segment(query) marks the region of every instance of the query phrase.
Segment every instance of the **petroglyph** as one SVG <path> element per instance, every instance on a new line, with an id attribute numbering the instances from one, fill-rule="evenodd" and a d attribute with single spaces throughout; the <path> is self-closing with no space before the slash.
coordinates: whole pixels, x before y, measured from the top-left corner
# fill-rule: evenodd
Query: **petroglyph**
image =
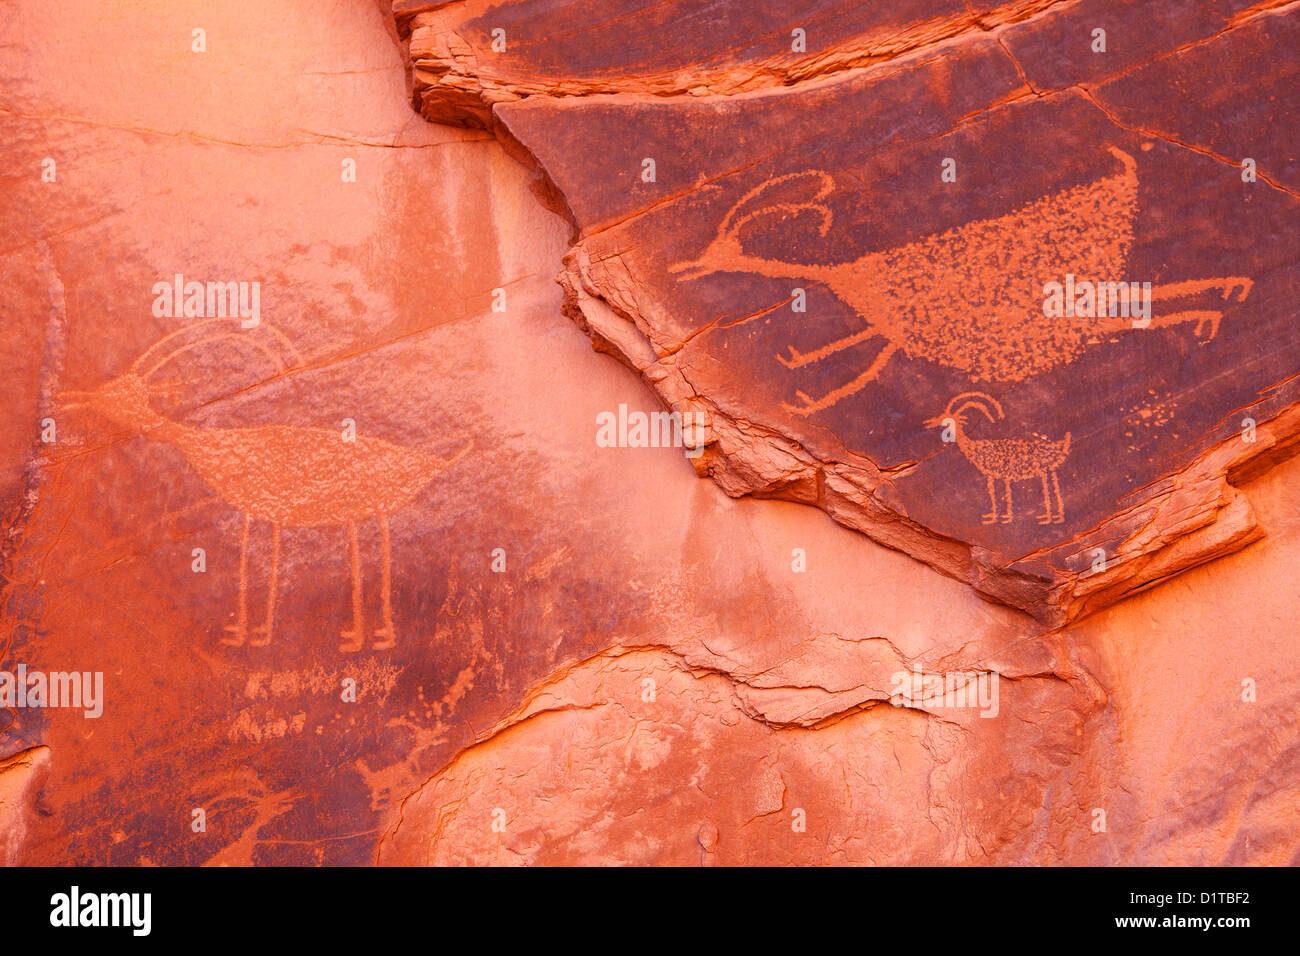
<path id="1" fill-rule="evenodd" d="M 875 338 L 884 340 L 870 363 L 854 379 L 818 398 L 797 390 L 798 405 L 782 404 L 787 411 L 804 416 L 824 411 L 876 379 L 897 351 L 912 359 L 927 359 L 967 373 L 973 382 L 1012 384 L 1071 361 L 1099 337 L 1134 328 L 1127 316 L 1045 315 L 1042 293 L 1045 283 L 1065 275 L 1100 280 L 1125 276 L 1138 206 L 1137 162 L 1129 153 L 1109 147 L 1121 169 L 1094 181 L 1050 194 L 996 218 L 975 221 L 883 251 L 868 253 L 851 262 L 830 264 L 794 263 L 745 253 L 740 232 L 747 224 L 777 216 L 816 215 L 819 235 L 826 236 L 834 221 L 828 202 L 835 184 L 826 172 L 811 170 L 776 177 L 747 192 L 724 216 L 714 240 L 696 260 L 669 267 L 689 279 L 725 270 L 821 282 L 856 311 L 866 328 L 807 353 L 794 348 L 776 357 L 786 368 L 800 369 Z M 1212 291 L 1244 301 L 1253 283 L 1246 277 L 1231 277 L 1159 285 L 1150 292 L 1155 300 L 1177 299 Z M 1221 311 L 1197 308 L 1154 317 L 1146 325 L 1160 327 L 1195 321 L 1197 336 L 1208 330 L 1207 342 L 1217 334 Z M 754 202 L 778 184 L 809 179 L 816 187 L 807 199 L 761 205 Z"/>
<path id="2" fill-rule="evenodd" d="M 284 527 L 346 526 L 350 545 L 353 610 L 353 622 L 339 650 L 360 651 L 365 634 L 358 522 L 376 517 L 381 534 L 382 626 L 375 631 L 374 650 L 392 649 L 398 637 L 392 617 L 390 516 L 403 508 L 438 476 L 468 452 L 468 444 L 448 460 L 372 437 L 354 435 L 346 441 L 339 431 L 312 427 L 277 425 L 231 428 L 194 426 L 165 417 L 152 406 L 156 390 L 148 381 L 161 367 L 187 350 L 222 341 L 254 346 L 270 358 L 279 375 L 302 363 L 292 345 L 266 322 L 261 324 L 293 358 L 290 366 L 257 339 L 240 332 L 221 332 L 172 349 L 142 371 L 153 355 L 177 337 L 216 324 L 241 322 L 236 318 L 201 321 L 162 338 L 138 358 L 126 372 L 89 392 L 65 392 L 64 409 L 86 408 L 141 435 L 177 446 L 197 473 L 219 497 L 243 513 L 237 618 L 225 643 L 240 646 L 248 639 L 247 545 L 251 523 L 255 517 L 272 525 L 272 548 L 265 621 L 249 644 L 264 647 L 272 638 L 277 594 L 281 532 Z"/>
<path id="3" fill-rule="evenodd" d="M 376 706 L 383 706 L 399 674 L 398 668 L 375 660 L 369 660 L 342 670 L 325 668 L 319 665 L 306 669 L 270 672 L 257 671 L 249 674 L 244 686 L 244 696 L 251 700 L 272 700 L 326 695 L 337 696 L 344 678 L 355 680 L 358 700 L 364 699 Z"/>
<path id="4" fill-rule="evenodd" d="M 1038 517 L 1038 524 L 1064 523 L 1064 507 L 1056 471 L 1070 454 L 1071 436 L 1067 431 L 1059 441 L 1040 435 L 1016 438 L 973 439 L 966 432 L 965 412 L 972 410 L 982 413 L 991 423 L 1005 418 L 1001 405 L 988 394 L 969 392 L 953 397 L 942 416 L 926 421 L 926 427 L 940 426 L 951 430 L 951 440 L 968 460 L 986 479 L 991 511 L 981 517 L 984 523 L 1010 522 L 1014 519 L 1012 483 L 1037 478 L 1042 486 L 1044 510 Z M 1005 494 L 1005 513 L 1000 515 L 994 486 L 1001 480 Z M 1052 493 L 1055 497 L 1056 508 L 1053 512 Z"/>

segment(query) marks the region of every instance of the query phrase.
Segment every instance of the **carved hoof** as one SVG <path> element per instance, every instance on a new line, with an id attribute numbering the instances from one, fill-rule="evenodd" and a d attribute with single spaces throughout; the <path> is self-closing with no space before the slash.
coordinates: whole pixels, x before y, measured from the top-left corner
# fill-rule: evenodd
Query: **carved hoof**
<path id="1" fill-rule="evenodd" d="M 396 637 L 395 628 L 389 627 L 384 627 L 377 629 L 374 633 L 374 637 L 379 638 L 384 638 L 384 640 L 377 641 L 372 645 L 372 649 L 377 650 L 385 650 L 390 649 L 396 646 Z"/>
<path id="2" fill-rule="evenodd" d="M 339 644 L 338 649 L 343 652 L 356 652 L 362 650 L 362 641 L 365 633 L 358 628 L 357 630 L 344 630 L 339 633 L 342 638 L 351 638 L 351 642 Z"/>
<path id="3" fill-rule="evenodd" d="M 1037 516 L 1037 523 L 1041 525 L 1053 524 L 1056 519 L 1050 514 Z"/>
<path id="4" fill-rule="evenodd" d="M 1064 517 L 1063 513 L 1056 516 L 1053 523 L 1060 524 L 1064 523 Z"/>
<path id="5" fill-rule="evenodd" d="M 254 633 L 264 635 L 259 638 L 255 638 L 249 641 L 249 646 L 256 647 L 261 647 L 269 645 L 271 641 L 271 637 L 269 630 L 266 626 L 261 626 L 254 629 Z"/>
<path id="6" fill-rule="evenodd" d="M 1001 516 L 1000 521 L 1002 523 L 1010 523 L 1013 519 L 1013 514 L 1008 514 Z"/>
<path id="7" fill-rule="evenodd" d="M 996 512 L 982 515 L 981 520 L 983 524 L 987 524 L 996 523 L 998 520 L 998 516 Z"/>
<path id="8" fill-rule="evenodd" d="M 228 625 L 223 629 L 235 635 L 233 638 L 220 638 L 220 644 L 228 646 L 242 646 L 245 642 L 248 632 L 246 626 L 236 625 Z"/>
<path id="9" fill-rule="evenodd" d="M 1240 293 L 1237 297 L 1238 302 L 1244 301 L 1249 294 L 1253 286 L 1253 280 L 1247 279 L 1242 280 L 1230 283 L 1226 285 L 1223 291 L 1223 298 L 1226 300 L 1231 299 L 1233 290 L 1240 289 Z"/>

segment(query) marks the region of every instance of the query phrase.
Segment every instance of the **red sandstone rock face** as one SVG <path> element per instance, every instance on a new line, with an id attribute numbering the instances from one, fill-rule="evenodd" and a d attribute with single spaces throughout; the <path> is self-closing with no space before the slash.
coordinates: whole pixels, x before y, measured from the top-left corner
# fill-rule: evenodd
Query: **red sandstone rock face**
<path id="1" fill-rule="evenodd" d="M 716 3 L 627 4 L 581 55 L 563 58 L 541 30 L 589 14 L 585 5 L 536 2 L 487 11 L 459 3 L 407 20 L 418 104 L 430 119 L 456 119 L 473 91 L 481 118 L 541 170 L 579 231 L 562 277 L 569 311 L 599 344 L 636 369 L 672 409 L 709 419 L 708 447 L 696 464 L 731 494 L 761 494 L 817 504 L 838 520 L 1055 625 L 1256 539 L 1261 532 L 1233 481 L 1290 453 L 1300 420 L 1290 413 L 1300 355 L 1291 306 L 1298 271 L 1291 246 L 1264 240 L 1296 229 L 1295 136 L 1272 118 L 1298 95 L 1284 52 L 1296 43 L 1296 19 L 1272 5 L 1222 4 L 1184 18 L 1153 2 L 1104 12 L 1085 4 L 1020 4 L 975 11 L 823 4 L 801 20 L 815 54 L 786 53 L 791 25 Z M 1145 283 L 1151 297 L 1142 317 L 1097 314 L 1081 283 Z M 1259 95 L 1226 93 L 1216 65 L 1227 59 Z M 1094 20 L 1108 30 L 1107 50 L 1094 52 Z M 1060 288 L 1057 314 L 1046 314 L 1045 289 Z M 724 27 L 698 38 L 691 25 L 717 21 Z M 750 29 L 741 43 L 727 29 L 743 18 Z M 1256 181 L 1243 183 L 1243 158 L 1254 160 Z M 1199 105 L 1192 116 L 1175 99 L 1190 94 Z M 1149 29 L 1164 16 L 1176 29 Z"/>
<path id="2" fill-rule="evenodd" d="M 379 861 L 396 864 L 508 863 L 845 864 L 1295 865 L 1298 799 L 1295 714 L 1300 692 L 1287 648 L 1300 605 L 1293 591 L 1275 586 L 1293 564 L 1300 528 L 1289 494 L 1300 471 L 1293 461 L 1248 490 L 1272 535 L 1267 543 L 1204 568 L 1062 632 L 1059 643 L 1030 638 L 1003 644 L 934 613 L 919 659 L 883 639 L 852 641 L 826 633 L 771 652 L 709 659 L 698 652 L 641 648 L 598 655 L 557 673 L 410 798 L 379 845 Z M 1001 670 L 998 710 L 895 709 L 882 700 L 890 671 L 902 660 L 929 671 Z M 1246 680 L 1269 691 L 1251 704 L 1241 698 Z"/>
<path id="3" fill-rule="evenodd" d="M 653 5 L 627 0 L 596 5 L 578 2 L 534 2 L 503 5 L 484 2 L 421 3 L 398 0 L 394 5 L 397 22 L 410 39 L 414 91 L 425 115 L 445 121 L 490 122 L 492 106 L 533 95 L 576 96 L 623 92 L 658 96 L 732 94 L 793 83 L 831 73 L 875 64 L 1022 20 L 1053 5 L 1051 0 L 1026 0 L 977 8 L 956 0 L 911 0 L 872 7 L 837 1 L 804 4 L 795 12 L 776 4 L 737 4 L 728 0 L 678 0 Z M 796 49 L 795 30 L 804 31 L 803 49 Z"/>
<path id="4" fill-rule="evenodd" d="M 1289 863 L 1297 860 L 1294 653 L 1297 462 L 1287 462 L 1296 343 L 1282 307 L 1293 277 L 1294 157 L 1260 100 L 1293 95 L 1280 49 L 1295 15 L 1199 4 L 1115 44 L 1102 75 L 1092 54 L 1060 52 L 1089 5 L 819 5 L 807 16 L 807 55 L 771 51 L 745 36 L 789 37 L 789 19 L 724 4 L 607 7 L 617 28 L 566 41 L 584 4 L 398 6 L 397 24 L 371 4 L 214 4 L 201 24 L 172 9 L 21 3 L 0 30 L 9 190 L 0 209 L 6 379 L 0 496 L 6 514 L 0 670 L 103 672 L 103 712 L 0 707 L 0 857 L 21 864 L 684 863 Z M 669 270 L 701 259 L 736 201 L 765 182 L 812 167 L 825 174 L 781 181 L 756 198 L 775 210 L 739 226 L 742 255 L 831 266 L 1097 184 L 1136 208 L 1130 253 L 1166 282 L 1247 275 L 1205 345 L 1191 320 L 1055 344 L 1080 350 L 1066 367 L 983 389 L 1005 415 L 965 414 L 972 439 L 1010 438 L 1020 425 L 1073 442 L 1059 473 L 1065 521 L 1037 526 L 1034 480 L 1014 485 L 1014 520 L 981 525 L 980 473 L 922 423 L 974 385 L 935 357 L 896 350 L 873 383 L 810 416 L 780 408 L 838 387 L 843 369 L 889 345 L 882 334 L 796 370 L 775 359 L 863 329 L 863 316 L 827 282 L 806 281 L 808 313 L 789 312 L 789 281 L 755 272 Z M 153 314 L 154 284 L 175 275 L 261 282 L 259 328 Z M 662 405 L 708 413 L 700 459 L 673 448 L 607 448 L 594 441 L 601 414 Z M 1209 68 L 1229 60 L 1255 93 L 1218 92 L 1199 121 L 1172 99 Z M 1065 558 L 1106 531 L 1128 548 L 1115 571 L 1079 579 Z M 410 113 L 399 30 L 409 30 L 416 100 L 429 118 L 489 125 L 494 135 L 427 124 Z M 1256 444 L 1235 443 L 1205 423 L 1262 403 Z M 1153 367 L 1165 368 L 1178 402 L 1121 392 Z M 105 94 L 88 101 L 62 70 L 71 43 Z M 1259 182 L 1170 141 L 1202 145 L 1221 157 L 1259 154 Z M 1120 595 L 1251 540 L 1252 546 L 1115 605 Z M 966 700 L 929 698 L 911 675 L 955 677 Z M 942 193 L 928 147 L 956 151 L 959 179 Z M 644 143 L 663 155 L 655 184 L 638 181 Z M 833 140 L 795 157 L 788 144 L 800 129 Z M 490 30 L 505 16 L 508 56 L 493 60 Z M 1151 427 L 1117 435 L 1117 406 Z M 1036 623 L 1096 610 L 1087 620 L 1054 631 Z M 638 23 L 674 23 L 671 49 Z M 999 349 L 970 349 L 966 377 Z"/>

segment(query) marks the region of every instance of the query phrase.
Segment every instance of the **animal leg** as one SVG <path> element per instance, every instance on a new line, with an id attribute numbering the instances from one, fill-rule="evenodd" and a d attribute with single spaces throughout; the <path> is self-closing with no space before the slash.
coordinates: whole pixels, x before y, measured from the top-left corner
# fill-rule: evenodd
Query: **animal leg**
<path id="1" fill-rule="evenodd" d="M 279 552 L 280 548 L 280 535 L 281 529 L 279 524 L 272 524 L 272 551 L 271 568 L 268 585 L 268 592 L 266 618 L 264 627 L 260 629 L 265 633 L 263 639 L 250 641 L 250 646 L 264 646 L 270 643 L 273 631 L 274 612 L 277 593 Z"/>
<path id="2" fill-rule="evenodd" d="M 1210 279 L 1187 281 L 1156 286 L 1151 290 L 1152 299 L 1165 299 L 1186 297 L 1211 289 L 1219 291 L 1224 300 L 1230 299 L 1234 291 L 1240 290 L 1235 301 L 1244 301 L 1253 287 L 1253 280 L 1246 277 L 1226 277 Z"/>
<path id="3" fill-rule="evenodd" d="M 1052 469 L 1051 476 L 1053 488 L 1055 492 L 1058 508 L 1057 515 L 1055 519 L 1055 523 L 1064 523 L 1064 507 L 1061 495 L 1056 471 Z"/>
<path id="4" fill-rule="evenodd" d="M 990 500 L 990 512 L 982 516 L 982 523 L 987 524 L 998 521 L 998 507 L 996 496 L 994 479 L 991 475 L 987 475 L 987 489 Z"/>
<path id="5" fill-rule="evenodd" d="M 1001 523 L 1009 523 L 1013 518 L 1013 504 L 1011 484 L 1009 479 L 1003 478 L 1004 483 L 1006 502 L 1006 514 L 1001 517 Z"/>
<path id="6" fill-rule="evenodd" d="M 790 358 L 780 355 L 775 356 L 786 368 L 796 369 L 817 361 L 864 341 L 878 334 L 874 329 L 869 327 L 864 331 L 848 336 L 808 353 L 802 353 L 790 346 Z"/>
<path id="7" fill-rule="evenodd" d="M 385 639 L 372 645 L 374 650 L 390 649 L 396 645 L 396 635 L 392 617 L 391 594 L 391 553 L 390 536 L 387 515 L 379 514 L 378 520 L 381 533 L 382 551 L 382 577 L 381 581 L 383 626 L 375 632 L 375 636 Z"/>
<path id="8" fill-rule="evenodd" d="M 1210 290 L 1218 291 L 1224 301 L 1231 300 L 1236 292 L 1236 302 L 1244 301 L 1253 287 L 1253 281 L 1249 277 L 1233 277 L 1186 281 L 1156 286 L 1152 289 L 1151 296 L 1153 301 L 1188 297 Z M 1197 322 L 1195 334 L 1198 338 L 1202 337 L 1202 330 L 1208 321 L 1210 327 L 1209 334 L 1203 340 L 1208 342 L 1216 336 L 1221 318 L 1221 312 L 1206 310 L 1193 310 L 1156 318 L 1153 323 L 1159 326 L 1171 325 L 1193 320 Z"/>
<path id="9" fill-rule="evenodd" d="M 234 633 L 234 638 L 222 638 L 220 643 L 231 646 L 239 646 L 243 644 L 247 635 L 247 546 L 251 517 L 245 513 L 241 539 L 241 546 L 239 568 L 239 594 L 236 623 L 225 627 L 225 630 Z"/>
<path id="10" fill-rule="evenodd" d="M 348 527 L 350 542 L 352 581 L 353 629 L 341 632 L 342 637 L 351 639 L 350 643 L 339 645 L 339 651 L 353 652 L 360 651 L 364 634 L 363 615 L 363 598 L 360 553 L 356 522 L 348 521 Z"/>
<path id="11" fill-rule="evenodd" d="M 1048 524 L 1054 522 L 1053 509 L 1049 492 L 1047 476 L 1046 471 L 1039 475 L 1041 482 L 1044 499 L 1044 513 L 1037 518 L 1039 524 Z"/>
<path id="12" fill-rule="evenodd" d="M 1209 310 L 1193 310 L 1155 317 L 1149 323 L 1157 327 L 1171 326 L 1195 320 L 1196 324 L 1194 333 L 1198 339 L 1203 337 L 1202 328 L 1209 323 L 1209 335 L 1203 338 L 1203 344 L 1213 339 L 1217 334 L 1222 314 L 1221 312 Z"/>
<path id="13" fill-rule="evenodd" d="M 875 379 L 898 347 L 890 343 L 884 347 L 868 369 L 848 384 L 832 391 L 820 400 L 815 400 L 802 391 L 795 391 L 803 404 L 797 407 L 782 403 L 782 407 L 788 412 L 806 417 L 833 405 L 842 399 L 856 393 L 871 381 Z"/>

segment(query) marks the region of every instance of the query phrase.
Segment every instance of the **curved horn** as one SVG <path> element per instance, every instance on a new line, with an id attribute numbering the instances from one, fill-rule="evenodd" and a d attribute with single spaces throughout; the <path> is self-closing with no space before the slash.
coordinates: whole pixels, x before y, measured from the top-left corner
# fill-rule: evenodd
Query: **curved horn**
<path id="1" fill-rule="evenodd" d="M 187 334 L 195 329 L 210 325 L 235 321 L 242 321 L 235 317 L 227 318 L 211 318 L 182 327 L 164 335 L 145 350 L 132 364 L 130 370 L 134 372 L 138 371 L 139 367 L 152 357 L 157 350 L 179 336 Z"/>
<path id="2" fill-rule="evenodd" d="M 191 350 L 216 341 L 229 340 L 256 347 L 269 359 L 276 370 L 277 374 L 281 374 L 286 370 L 281 360 L 276 356 L 261 342 L 251 337 L 241 336 L 234 333 L 225 333 L 217 335 L 205 337 L 194 342 L 189 343 L 171 351 L 143 373 L 139 373 L 141 378 L 147 380 L 160 368 L 177 357 Z"/>
<path id="3" fill-rule="evenodd" d="M 224 323 L 238 322 L 242 331 L 242 319 L 237 316 L 206 319 L 183 327 L 165 335 L 143 352 L 132 364 L 130 370 L 135 372 L 161 348 L 179 336 L 191 333 L 196 329 Z M 285 368 L 281 362 L 273 357 L 263 344 L 248 336 L 235 336 L 233 332 L 206 338 L 200 342 L 174 350 L 161 360 L 155 363 L 142 377 L 147 378 L 173 356 L 205 342 L 228 337 L 241 337 L 254 344 L 268 356 L 279 372 L 283 372 Z M 275 337 L 282 347 L 292 356 L 295 367 L 303 363 L 297 351 L 283 334 L 267 322 L 261 322 L 257 328 L 264 328 Z"/>
<path id="4" fill-rule="evenodd" d="M 729 230 L 736 230 L 759 215 L 784 209 L 792 211 L 798 211 L 811 208 L 819 212 L 822 218 L 819 235 L 825 235 L 831 224 L 831 212 L 820 200 L 827 198 L 834 189 L 834 180 L 826 173 L 819 170 L 805 170 L 799 172 L 787 174 L 765 182 L 747 192 L 731 207 L 719 226 L 719 235 Z M 820 180 L 820 184 L 812 197 L 805 202 L 799 203 L 784 202 L 765 207 L 750 213 L 733 223 L 733 218 L 738 211 L 755 197 L 785 181 L 812 175 Z"/>
<path id="5" fill-rule="evenodd" d="M 985 393 L 975 392 L 966 392 L 956 396 L 948 403 L 948 415 L 952 415 L 959 410 L 961 406 L 969 404 L 973 405 L 983 412 L 990 421 L 1000 420 L 1005 417 L 1000 403 L 995 399 Z M 990 404 L 997 414 L 996 420 L 989 410 Z"/>

